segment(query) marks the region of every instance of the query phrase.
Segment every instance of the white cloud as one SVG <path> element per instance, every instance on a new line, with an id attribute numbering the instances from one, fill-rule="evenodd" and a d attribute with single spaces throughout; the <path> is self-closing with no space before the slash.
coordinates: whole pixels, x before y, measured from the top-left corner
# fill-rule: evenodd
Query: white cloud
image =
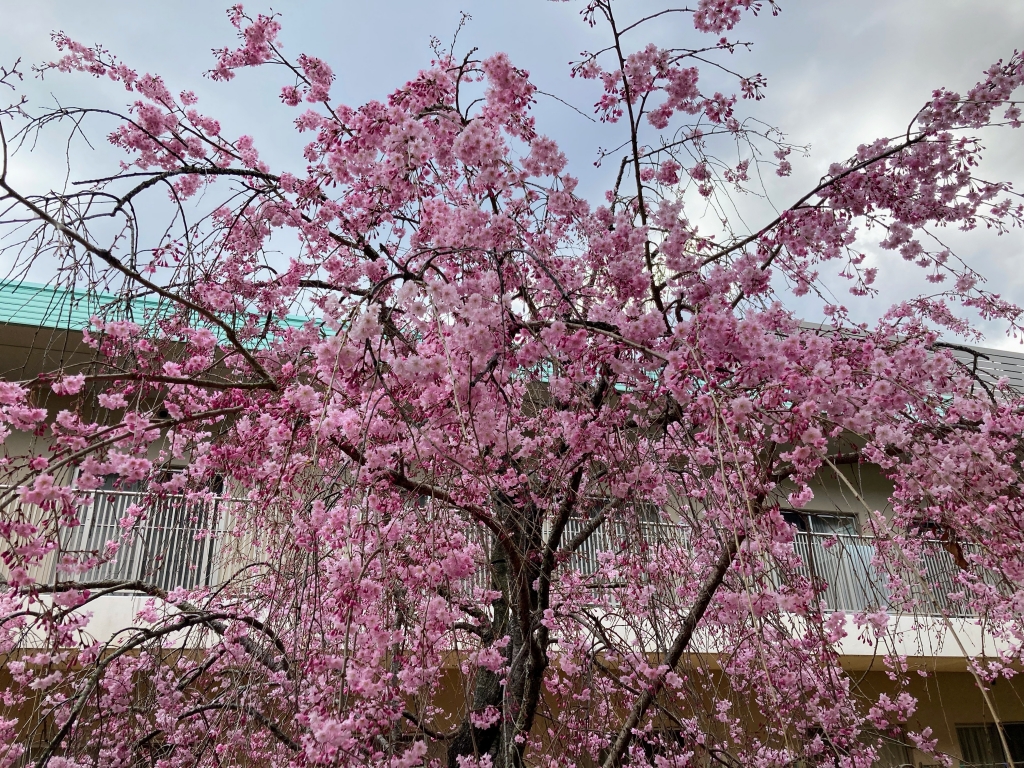
<path id="1" fill-rule="evenodd" d="M 772 184 L 773 202 L 781 208 L 799 197 L 834 161 L 848 157 L 859 143 L 902 131 L 934 87 L 969 88 L 997 58 L 1009 56 L 1024 40 L 1024 3 L 1017 0 L 784 0 L 781 18 L 746 19 L 734 33 L 755 43 L 752 53 L 737 53 L 732 66 L 769 77 L 768 99 L 756 105 L 758 117 L 785 130 L 795 142 L 811 144 L 811 158 L 797 161 L 793 178 Z M 338 75 L 337 97 L 351 104 L 382 97 L 430 61 L 429 35 L 449 40 L 463 9 L 475 17 L 460 37 L 460 50 L 479 45 L 482 54 L 506 49 L 518 65 L 528 69 L 543 90 L 555 92 L 589 112 L 596 86 L 569 79 L 567 62 L 600 40 L 578 17 L 579 4 L 520 0 L 379 0 L 375 2 L 274 2 L 273 7 L 284 15 L 283 39 L 291 56 L 304 51 L 326 58 Z M 83 42 L 101 42 L 134 67 L 163 74 L 172 88 L 196 90 L 201 106 L 222 120 L 227 133 L 252 133 L 271 160 L 294 163 L 300 141 L 289 127 L 294 114 L 278 104 L 277 93 L 285 73 L 244 73 L 228 86 L 200 77 L 212 65 L 211 49 L 235 43 L 221 5 L 200 0 L 145 4 L 106 0 L 77 3 L 4 1 L 0 46 L 6 64 L 19 56 L 33 64 L 53 57 L 48 31 L 59 27 Z M 560 141 L 582 178 L 582 188 L 596 198 L 614 170 L 590 168 L 598 145 L 609 143 L 611 134 L 558 103 L 541 97 L 537 112 L 540 129 Z M 1019 268 L 1023 236 L 1018 231 L 1004 238 L 953 236 L 962 254 L 1010 298 L 1024 304 L 1024 270 Z M 46 104 L 53 95 L 62 100 L 122 106 L 127 96 L 114 85 L 80 76 L 29 83 L 34 102 Z M 985 173 L 994 178 L 1024 179 L 1020 131 L 989 136 Z M 21 172 L 28 183 L 61 186 L 59 156 L 33 159 Z M 886 281 L 881 302 L 896 300 L 918 277 L 901 262 Z M 690 26 L 667 20 L 651 28 L 661 43 L 693 40 Z M 622 2 L 623 14 L 649 12 L 657 2 Z M 985 328 L 993 343 L 1001 343 L 1001 328 Z M 751 226 L 771 212 L 752 210 Z M 251 1 L 246 9 L 254 13 L 267 8 Z M 856 310 L 869 316 L 873 306 Z"/>

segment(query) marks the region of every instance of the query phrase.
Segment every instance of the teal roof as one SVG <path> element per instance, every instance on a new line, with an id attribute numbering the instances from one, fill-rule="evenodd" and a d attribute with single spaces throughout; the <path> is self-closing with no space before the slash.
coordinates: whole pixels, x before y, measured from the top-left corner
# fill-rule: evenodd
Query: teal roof
<path id="1" fill-rule="evenodd" d="M 82 330 L 89 325 L 90 319 L 93 315 L 108 316 L 118 301 L 116 297 L 87 291 L 74 290 L 33 283 L 8 281 L 0 283 L 0 324 L 6 324 L 66 330 Z M 150 300 L 141 300 L 137 303 L 142 313 L 157 307 L 157 302 Z"/>
<path id="2" fill-rule="evenodd" d="M 6 281 L 0 283 L 0 325 L 15 325 L 62 330 L 80 331 L 85 329 L 93 316 L 100 316 L 106 320 L 129 319 L 142 324 L 160 310 L 161 302 L 151 297 L 132 299 L 129 305 L 131 314 L 126 313 L 124 299 L 114 295 L 28 282 Z M 287 316 L 284 323 L 291 327 L 300 327 L 307 322 L 307 317 Z"/>

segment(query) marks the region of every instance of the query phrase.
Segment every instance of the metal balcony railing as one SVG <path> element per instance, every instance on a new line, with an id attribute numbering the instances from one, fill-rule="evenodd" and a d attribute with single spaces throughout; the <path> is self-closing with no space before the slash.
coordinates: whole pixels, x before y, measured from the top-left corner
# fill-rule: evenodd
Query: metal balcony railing
<path id="1" fill-rule="evenodd" d="M 864 536 L 800 532 L 795 539 L 795 547 L 803 562 L 803 574 L 813 579 L 828 609 L 855 612 L 885 610 L 893 612 L 895 608 L 889 589 L 889 573 L 874 562 L 877 552 L 874 538 Z M 961 604 L 948 596 L 961 590 L 956 581 L 959 569 L 953 556 L 940 541 L 925 541 L 922 557 L 914 562 L 921 572 L 921 580 L 913 579 L 910 585 L 910 596 L 916 603 L 918 612 L 963 615 L 968 613 Z M 904 569 L 899 570 L 905 579 Z"/>
<path id="2" fill-rule="evenodd" d="M 214 584 L 217 578 L 216 563 L 227 500 L 218 498 L 208 501 L 198 501 L 181 495 L 156 498 L 143 492 L 98 490 L 92 492 L 92 503 L 84 507 L 82 525 L 67 530 L 62 541 L 63 552 L 78 557 L 99 554 L 102 562 L 75 578 L 82 580 L 141 580 L 165 590 L 181 587 L 188 589 Z M 140 505 L 144 515 L 127 534 L 120 522 L 125 519 L 132 504 Z M 120 546 L 111 557 L 105 555 L 107 541 L 120 541 Z"/>
<path id="3" fill-rule="evenodd" d="M 229 498 L 199 501 L 180 496 L 157 498 L 140 492 L 100 490 L 92 492 L 92 503 L 85 508 L 82 525 L 67 530 L 62 542 L 63 552 L 77 556 L 103 555 L 107 541 L 120 540 L 118 551 L 78 577 L 83 580 L 142 580 L 166 590 L 181 587 L 188 589 L 216 583 L 219 548 Z M 793 543 L 802 562 L 801 573 L 812 580 L 828 610 L 856 611 L 894 610 L 889 590 L 889 573 L 875 564 L 876 546 L 872 537 L 827 533 L 798 532 Z M 588 576 L 599 569 L 600 553 L 617 551 L 622 542 L 641 538 L 650 545 L 685 546 L 687 528 L 665 522 L 646 520 L 628 527 L 623 521 L 609 520 L 594 532 L 573 555 L 566 567 Z M 911 593 L 924 613 L 964 614 L 963 607 L 948 598 L 956 590 L 957 563 L 939 541 L 928 542 L 920 564 L 923 582 L 931 587 L 927 591 L 919 584 L 912 585 Z M 133 503 L 142 506 L 145 515 L 126 537 L 121 525 Z M 563 534 L 563 545 L 579 534 L 587 523 L 584 519 L 570 519 Z M 473 587 L 490 589 L 490 578 L 484 563 L 471 578 Z M 484 548 L 484 561 L 489 560 L 490 536 L 480 529 L 471 537 Z"/>
<path id="4" fill-rule="evenodd" d="M 621 521 L 610 520 L 594 532 L 572 556 L 568 567 L 587 575 L 593 574 L 600 565 L 598 553 L 616 551 L 622 542 L 639 537 L 649 546 L 664 544 L 679 546 L 684 543 L 687 529 L 679 525 L 652 520 L 646 520 L 628 525 Z M 576 518 L 568 521 L 562 537 L 563 546 L 582 532 L 588 521 Z"/>
<path id="5" fill-rule="evenodd" d="M 600 566 L 600 553 L 618 551 L 622 542 L 639 536 L 650 545 L 662 543 L 673 543 L 676 547 L 684 542 L 686 529 L 678 525 L 659 521 L 647 520 L 627 526 L 623 521 L 609 520 L 592 533 L 573 554 L 564 567 L 587 576 L 593 575 Z M 472 577 L 472 587 L 483 589 L 491 589 L 490 575 L 486 564 L 491 558 L 491 534 L 479 526 L 470 530 L 469 538 L 483 550 L 482 562 Z M 584 530 L 590 521 L 582 518 L 569 518 L 563 531 L 561 542 L 564 547 Z M 544 539 L 549 535 L 549 529 L 545 524 Z"/>
<path id="6" fill-rule="evenodd" d="M 801 560 L 798 572 L 811 580 L 827 610 L 852 612 L 885 610 L 891 612 L 897 610 L 889 590 L 890 573 L 876 564 L 876 540 L 872 537 L 830 533 L 799 532 L 795 535 L 794 547 Z M 608 521 L 594 532 L 573 555 L 565 567 L 588 576 L 594 574 L 600 566 L 600 553 L 618 551 L 623 542 L 641 536 L 651 545 L 685 546 L 688 531 L 684 527 L 663 522 L 644 521 L 628 529 L 622 522 Z M 921 584 L 916 578 L 911 581 L 910 596 L 916 603 L 916 611 L 926 614 L 966 615 L 970 612 L 948 596 L 961 590 L 956 581 L 959 569 L 953 557 L 939 541 L 927 541 L 923 556 L 916 564 L 922 571 Z M 573 518 L 567 523 L 562 539 L 563 545 L 581 532 L 588 521 Z M 482 565 L 473 578 L 473 587 L 491 588 L 486 567 Z M 489 560 L 489 535 L 481 531 L 475 538 L 484 548 L 485 560 Z M 900 575 L 906 580 L 905 569 L 901 568 Z"/>

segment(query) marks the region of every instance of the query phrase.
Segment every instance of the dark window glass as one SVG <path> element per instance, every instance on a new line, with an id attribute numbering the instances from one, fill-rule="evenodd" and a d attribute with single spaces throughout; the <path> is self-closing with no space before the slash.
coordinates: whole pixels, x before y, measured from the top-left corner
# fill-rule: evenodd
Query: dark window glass
<path id="1" fill-rule="evenodd" d="M 968 766 L 990 768 L 1006 766 L 1007 762 L 996 724 L 970 724 L 956 727 L 964 764 Z M 1024 762 L 1024 723 L 1020 722 L 1003 723 L 1004 733 L 1011 752 L 1011 759 L 1017 764 Z"/>
<path id="2" fill-rule="evenodd" d="M 845 515 L 822 513 L 808 513 L 789 510 L 782 512 L 784 520 L 795 527 L 799 532 L 808 532 L 839 535 L 856 535 L 858 531 L 856 518 L 851 515 Z"/>
<path id="3" fill-rule="evenodd" d="M 782 514 L 784 520 L 791 525 L 793 525 L 798 531 L 805 532 L 808 530 L 808 524 L 806 516 L 801 513 L 793 511 L 784 511 Z"/>

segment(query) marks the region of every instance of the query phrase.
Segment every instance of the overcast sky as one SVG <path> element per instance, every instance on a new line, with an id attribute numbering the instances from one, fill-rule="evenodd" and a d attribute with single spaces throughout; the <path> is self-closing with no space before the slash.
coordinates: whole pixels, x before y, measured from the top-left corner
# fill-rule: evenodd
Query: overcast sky
<path id="1" fill-rule="evenodd" d="M 796 161 L 794 176 L 770 190 L 779 208 L 795 200 L 822 175 L 831 162 L 847 158 L 860 143 L 901 132 L 935 87 L 969 88 L 989 65 L 1024 46 L 1024 0 L 781 0 L 782 15 L 748 18 L 729 35 L 753 42 L 753 52 L 738 54 L 730 64 L 746 73 L 762 72 L 768 79 L 767 99 L 756 106 L 757 117 L 784 130 L 794 142 L 811 145 L 810 156 Z M 473 17 L 459 38 L 459 49 L 478 46 L 482 54 L 506 50 L 542 90 L 555 93 L 589 113 L 595 97 L 593 84 L 570 80 L 567 65 L 581 50 L 595 47 L 601 40 L 578 18 L 579 2 L 558 3 L 541 0 L 312 0 L 245 4 L 250 14 L 272 9 L 282 14 L 282 39 L 290 56 L 305 52 L 325 58 L 339 77 L 335 97 L 353 106 L 385 95 L 430 61 L 430 36 L 450 40 L 463 10 Z M 204 112 L 220 118 L 227 134 L 252 133 L 271 164 L 295 164 L 297 143 L 288 127 L 295 114 L 279 104 L 280 73 L 246 73 L 228 86 L 201 77 L 212 64 L 211 48 L 235 44 L 222 4 L 211 0 L 161 2 L 0 0 L 0 63 L 37 63 L 54 58 L 49 32 L 60 29 L 82 42 L 103 44 L 137 70 L 161 73 L 173 89 L 195 89 Z M 561 143 L 593 198 L 608 185 L 610 169 L 594 170 L 591 164 L 606 132 L 561 104 L 542 97 L 537 108 L 538 128 Z M 1017 231 L 998 239 L 987 235 L 952 238 L 960 253 L 1007 297 L 1024 304 L 1023 234 Z M 77 76 L 28 82 L 26 88 L 37 106 L 53 101 L 122 107 L 126 96 L 108 83 Z M 1013 181 L 1024 190 L 1024 131 L 987 136 L 986 175 Z M 917 284 L 914 269 L 899 263 L 883 283 L 883 295 L 872 303 L 841 297 L 859 317 L 867 318 Z M 43 154 L 19 160 L 16 177 L 28 185 L 59 188 L 64 183 L 58 156 Z M 689 25 L 664 23 L 651 30 L 659 43 L 684 44 L 697 35 Z M 625 16 L 661 7 L 664 3 L 622 1 Z M 991 345 L 1018 348 L 998 327 L 985 327 Z"/>

